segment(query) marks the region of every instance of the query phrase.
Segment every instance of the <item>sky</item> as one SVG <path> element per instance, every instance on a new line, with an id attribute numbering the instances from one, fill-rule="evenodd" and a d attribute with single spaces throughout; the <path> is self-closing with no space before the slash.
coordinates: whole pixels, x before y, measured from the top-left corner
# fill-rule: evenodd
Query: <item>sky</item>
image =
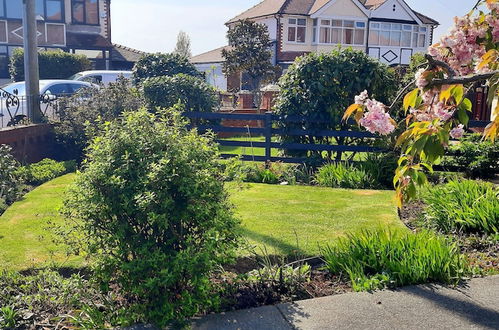
<path id="1" fill-rule="evenodd" d="M 193 55 L 198 54 L 226 45 L 225 35 L 227 30 L 224 23 L 230 19 L 261 1 L 260 0 L 125 0 L 113 0 L 111 10 L 112 42 L 149 52 L 170 52 L 174 49 L 179 31 L 184 31 L 188 33 L 191 39 L 191 47 Z M 435 31 L 435 40 L 448 31 L 452 24 L 454 16 L 462 16 L 470 11 L 477 0 L 405 0 L 415 10 L 433 18 L 442 24 Z"/>

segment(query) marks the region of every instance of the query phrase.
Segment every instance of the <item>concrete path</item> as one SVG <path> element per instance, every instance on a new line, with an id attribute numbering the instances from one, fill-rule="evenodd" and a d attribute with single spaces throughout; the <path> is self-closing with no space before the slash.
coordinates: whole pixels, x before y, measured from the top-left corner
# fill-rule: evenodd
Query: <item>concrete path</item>
<path id="1" fill-rule="evenodd" d="M 269 329 L 275 330 L 286 329 L 397 329 L 499 329 L 499 276 L 471 280 L 465 286 L 453 289 L 435 285 L 412 286 L 393 291 L 385 291 L 373 293 L 352 293 L 259 308 L 207 316 L 194 321 L 192 329 L 256 329 L 260 330 Z"/>

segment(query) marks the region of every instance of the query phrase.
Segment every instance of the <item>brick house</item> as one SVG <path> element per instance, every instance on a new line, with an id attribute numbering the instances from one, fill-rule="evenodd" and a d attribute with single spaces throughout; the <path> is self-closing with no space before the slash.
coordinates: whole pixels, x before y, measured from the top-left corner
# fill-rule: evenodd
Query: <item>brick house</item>
<path id="1" fill-rule="evenodd" d="M 413 10 L 402 0 L 265 0 L 228 21 L 226 25 L 230 28 L 240 20 L 249 19 L 267 25 L 270 36 L 273 41 L 273 62 L 285 69 L 293 62 L 296 57 L 312 52 L 328 52 L 339 45 L 364 51 L 371 56 L 389 65 L 408 65 L 413 53 L 424 52 L 432 42 L 434 28 L 440 24 L 436 21 Z M 195 57 L 191 60 L 202 70 L 202 66 L 208 63 L 213 66 L 221 66 L 219 61 L 221 49 L 218 49 Z"/>
<path id="2" fill-rule="evenodd" d="M 112 69 L 116 66 L 122 67 L 130 67 L 130 63 L 141 52 L 111 43 L 111 21 L 110 10 L 111 0 L 36 0 L 38 39 L 38 45 L 40 49 L 61 49 L 68 52 L 85 55 L 93 62 L 96 69 Z M 0 79 L 9 78 L 8 69 L 9 57 L 16 48 L 23 47 L 23 29 L 22 25 L 23 7 L 23 0 L 0 0 Z M 118 63 L 114 63 L 112 59 L 115 59 Z"/>

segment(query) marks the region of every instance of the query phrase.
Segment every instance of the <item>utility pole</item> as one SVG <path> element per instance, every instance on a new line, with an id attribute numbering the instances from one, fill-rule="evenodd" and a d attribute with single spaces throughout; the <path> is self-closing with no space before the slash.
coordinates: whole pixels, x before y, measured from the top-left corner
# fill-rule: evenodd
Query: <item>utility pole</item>
<path id="1" fill-rule="evenodd" d="M 41 122 L 40 102 L 39 79 L 38 49 L 37 44 L 37 26 L 35 6 L 35 0 L 23 0 L 23 33 L 24 55 L 24 62 L 25 82 L 26 92 L 27 114 L 28 117 L 32 123 L 37 123 Z"/>

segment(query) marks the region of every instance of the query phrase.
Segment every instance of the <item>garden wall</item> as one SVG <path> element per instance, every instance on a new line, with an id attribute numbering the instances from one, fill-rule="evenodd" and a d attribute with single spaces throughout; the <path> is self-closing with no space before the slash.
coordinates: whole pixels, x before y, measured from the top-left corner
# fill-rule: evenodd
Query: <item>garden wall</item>
<path id="1" fill-rule="evenodd" d="M 10 146 L 13 148 L 12 153 L 15 158 L 22 163 L 28 164 L 37 162 L 45 158 L 52 158 L 54 151 L 54 139 L 52 126 L 48 124 L 38 124 L 34 125 L 19 126 L 11 128 L 5 128 L 0 130 L 0 144 L 5 144 Z"/>

